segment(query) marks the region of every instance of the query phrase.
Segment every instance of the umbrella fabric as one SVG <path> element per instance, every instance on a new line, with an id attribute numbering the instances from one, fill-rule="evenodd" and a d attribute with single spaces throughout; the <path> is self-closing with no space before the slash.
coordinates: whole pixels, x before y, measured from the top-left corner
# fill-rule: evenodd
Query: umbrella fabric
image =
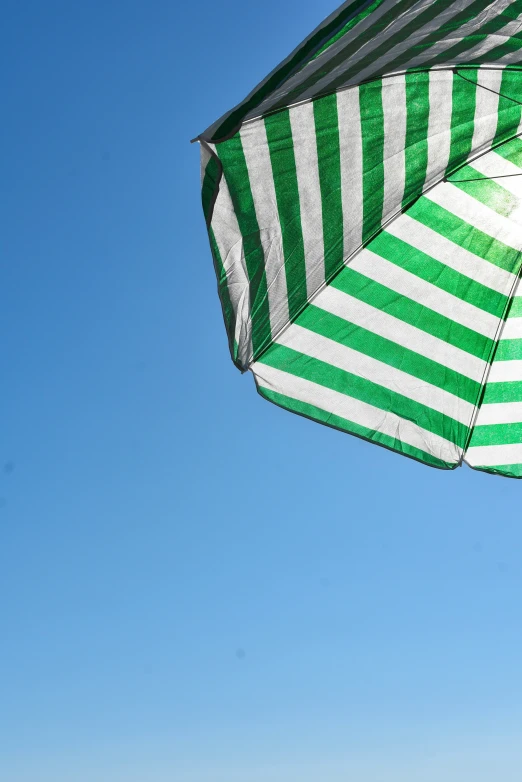
<path id="1" fill-rule="evenodd" d="M 522 477 L 522 290 L 519 286 L 522 255 L 522 2 L 379 0 L 343 4 L 242 103 L 201 134 L 203 203 L 232 358 L 241 371 L 252 370 L 260 395 L 289 410 L 372 441 L 433 466 L 450 469 L 465 461 L 473 467 L 509 476 Z"/>

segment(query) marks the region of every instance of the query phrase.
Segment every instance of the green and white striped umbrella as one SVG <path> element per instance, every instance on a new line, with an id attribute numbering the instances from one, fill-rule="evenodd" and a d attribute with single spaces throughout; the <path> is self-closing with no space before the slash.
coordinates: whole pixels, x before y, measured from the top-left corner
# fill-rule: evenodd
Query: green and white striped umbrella
<path id="1" fill-rule="evenodd" d="M 202 158 L 202 197 L 232 358 L 241 371 L 252 370 L 260 395 L 286 409 L 369 440 L 438 468 L 453 469 L 463 461 L 480 470 L 522 478 L 522 7 L 522 0 L 362 0 L 344 3 L 242 102 L 199 136 Z"/>

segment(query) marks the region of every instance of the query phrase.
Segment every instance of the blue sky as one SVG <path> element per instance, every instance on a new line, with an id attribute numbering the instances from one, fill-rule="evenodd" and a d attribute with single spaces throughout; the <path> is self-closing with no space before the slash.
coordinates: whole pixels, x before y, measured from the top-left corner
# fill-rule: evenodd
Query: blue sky
<path id="1" fill-rule="evenodd" d="M 248 93 L 334 7 L 309 0 L 177 4 L 163 0 L 77 3 L 4 0 L 3 65 L 1 288 L 0 549 L 0 777 L 11 782 L 486 782 L 518 782 L 522 763 L 522 698 L 521 655 L 522 531 L 519 483 L 461 469 L 452 473 L 439 472 L 285 412 L 257 397 L 251 377 L 238 374 L 228 352 L 199 198 L 199 151 L 190 139 Z"/>

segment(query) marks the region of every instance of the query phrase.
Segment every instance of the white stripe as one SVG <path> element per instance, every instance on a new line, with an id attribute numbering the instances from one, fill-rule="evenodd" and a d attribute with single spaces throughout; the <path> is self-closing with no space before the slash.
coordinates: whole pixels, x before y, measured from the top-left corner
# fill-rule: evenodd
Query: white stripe
<path id="1" fill-rule="evenodd" d="M 483 404 L 480 409 L 475 425 L 492 425 L 499 424 L 518 423 L 522 422 L 522 402 L 512 402 L 508 403 L 499 403 Z"/>
<path id="2" fill-rule="evenodd" d="M 402 295 L 411 299 L 478 333 L 493 339 L 500 323 L 498 318 L 447 292 L 394 264 L 365 248 L 347 266 L 356 270 Z"/>
<path id="3" fill-rule="evenodd" d="M 502 361 L 494 360 L 488 376 L 488 383 L 518 381 L 522 381 L 522 360 L 512 360 Z"/>
<path id="4" fill-rule="evenodd" d="M 306 272 L 307 296 L 311 297 L 325 281 L 324 254 L 322 211 L 313 104 L 309 103 L 291 109 L 289 113 L 292 133 L 300 203 Z"/>
<path id="5" fill-rule="evenodd" d="M 204 144 L 200 144 L 200 182 L 202 186 L 206 172 L 206 168 L 212 157 L 210 152 Z"/>
<path id="6" fill-rule="evenodd" d="M 469 35 L 476 33 L 479 28 L 485 23 L 491 20 L 492 16 L 499 14 L 517 0 L 494 0 L 475 17 L 469 22 L 459 27 L 455 31 L 451 31 L 443 38 L 436 42 L 430 47 L 422 53 L 408 61 L 403 67 L 406 69 L 419 65 L 424 64 L 428 65 L 443 52 L 458 44 Z M 464 61 L 468 61 L 467 52 L 463 52 Z M 455 4 L 459 6 L 458 10 L 460 10 L 460 4 Z"/>
<path id="7" fill-rule="evenodd" d="M 499 97 L 498 92 L 501 86 L 503 70 L 488 70 L 479 68 L 477 74 L 476 100 L 474 120 L 474 128 L 470 157 L 478 151 L 489 147 L 496 134 L 498 119 L 498 109 Z"/>
<path id="8" fill-rule="evenodd" d="M 452 213 L 472 226 L 518 251 L 522 250 L 522 230 L 514 225 L 512 221 L 499 215 L 492 210 L 457 187 L 447 182 L 439 185 L 426 193 L 425 197 Z"/>
<path id="9" fill-rule="evenodd" d="M 215 201 L 211 224 L 227 278 L 228 291 L 235 316 L 235 332 L 234 336 L 238 346 L 238 357 L 241 364 L 245 367 L 252 354 L 249 282 L 244 253 L 243 240 L 228 187 L 225 178 L 221 177 L 218 194 Z"/>
<path id="10" fill-rule="evenodd" d="M 476 446 L 468 448 L 464 461 L 471 466 L 497 466 L 522 463 L 522 443 L 507 445 L 498 445 Z"/>
<path id="11" fill-rule="evenodd" d="M 429 408 L 433 409 L 469 426 L 475 409 L 474 405 L 442 389 L 388 364 L 317 333 L 293 324 L 277 340 L 280 344 L 345 371 L 363 378 L 404 396 Z"/>
<path id="12" fill-rule="evenodd" d="M 494 150 L 493 150 L 471 162 L 470 165 L 478 171 L 484 176 L 492 178 L 499 177 L 507 177 L 507 182 L 501 182 L 503 187 L 510 190 L 513 194 L 522 196 L 522 169 L 508 159 L 499 154 Z"/>
<path id="13" fill-rule="evenodd" d="M 475 160 L 470 164 L 474 170 L 483 176 L 493 179 L 497 185 L 510 193 L 516 200 L 516 205 L 509 215 L 509 219 L 515 221 L 518 225 L 522 224 L 522 170 L 510 161 L 491 150 L 490 153 Z"/>
<path id="14" fill-rule="evenodd" d="M 289 321 L 288 299 L 284 257 L 282 245 L 281 229 L 265 125 L 263 120 L 245 125 L 241 130 L 241 140 L 246 162 L 263 251 L 266 277 L 271 329 L 273 335 Z"/>
<path id="15" fill-rule="evenodd" d="M 479 382 L 483 379 L 486 368 L 486 362 L 450 344 L 399 319 L 365 303 L 333 287 L 328 287 L 319 294 L 313 304 L 318 307 L 349 322 L 402 346 Z"/>
<path id="16" fill-rule="evenodd" d="M 358 87 L 337 93 L 338 122 L 340 147 L 341 185 L 344 242 L 343 251 L 346 259 L 362 244 L 363 204 L 362 173 L 362 142 L 360 116 L 359 95 Z"/>
<path id="17" fill-rule="evenodd" d="M 429 101 L 428 146 L 428 157 L 425 187 L 431 186 L 444 176 L 450 155 L 453 76 L 453 72 L 431 71 L 429 75 Z"/>
<path id="18" fill-rule="evenodd" d="M 522 317 L 516 317 L 510 318 L 508 317 L 501 334 L 501 340 L 508 339 L 522 339 Z"/>
<path id="19" fill-rule="evenodd" d="M 496 47 L 504 45 L 508 39 L 520 31 L 522 26 L 520 20 L 520 16 L 506 24 L 506 25 L 496 32 L 489 35 L 474 47 L 456 58 L 456 61 L 469 63 L 480 61 L 480 57 Z M 507 59 L 505 56 L 496 61 L 497 63 L 502 62 Z M 490 61 L 495 62 L 495 60 Z"/>
<path id="20" fill-rule="evenodd" d="M 337 81 L 347 70 L 351 70 L 360 61 L 373 52 L 380 49 L 387 40 L 395 35 L 404 27 L 410 23 L 413 15 L 421 13 L 432 4 L 433 0 L 421 0 L 405 13 L 397 17 L 383 30 L 369 40 L 356 52 L 331 70 L 321 79 L 300 95 L 298 99 L 306 99 L 327 92 L 333 81 Z M 361 83 L 379 70 L 379 74 L 384 72 L 384 64 L 394 58 L 389 53 L 398 51 L 401 45 L 397 44 L 385 55 L 373 61 L 371 65 L 364 68 L 350 79 L 346 79 L 346 84 L 354 82 Z M 350 36 L 345 36 L 345 47 L 348 42 Z M 328 68 L 327 62 L 324 62 L 323 71 Z M 374 15 L 370 14 L 367 18 L 373 20 Z M 456 13 L 458 9 L 453 9 L 451 16 Z M 410 46 L 412 35 L 408 39 Z M 465 0 L 467 4 L 473 0 Z M 336 90 L 342 85 L 338 84 Z"/>
<path id="21" fill-rule="evenodd" d="M 371 430 L 392 437 L 395 441 L 399 441 L 431 454 L 437 458 L 449 463 L 457 463 L 462 450 L 447 440 L 399 416 L 313 382 L 290 374 L 261 363 L 254 363 L 252 369 L 259 386 L 276 391 L 304 403 L 309 404 Z"/>
<path id="22" fill-rule="evenodd" d="M 399 219 L 389 224 L 385 231 L 441 262 L 447 266 L 503 295 L 509 295 L 516 279 L 515 275 L 496 266 L 453 242 L 422 223 L 405 214 Z"/>
<path id="23" fill-rule="evenodd" d="M 357 39 L 364 31 L 378 22 L 379 18 L 395 6 L 398 0 L 386 0 L 370 14 L 355 25 L 349 33 L 342 37 L 315 59 L 310 62 L 296 74 L 284 82 L 282 86 L 273 92 L 264 100 L 262 104 L 251 111 L 248 116 L 256 117 L 269 111 L 273 106 L 306 81 L 310 76 L 327 68 L 329 62 L 348 46 L 351 52 L 357 45 Z M 372 39 L 350 57 L 350 63 L 355 62 L 367 53 L 367 47 L 373 48 L 381 43 L 380 36 Z M 313 95 L 319 94 L 318 82 L 310 90 Z M 299 101 L 305 98 L 306 94 L 297 96 Z M 346 66 L 344 61 L 335 71 Z"/>
<path id="24" fill-rule="evenodd" d="M 495 61 L 499 65 L 503 65 L 507 66 L 520 64 L 520 62 L 522 59 L 522 51 L 520 47 L 518 49 L 507 54 Z"/>
<path id="25" fill-rule="evenodd" d="M 461 0 L 457 3 L 453 3 L 437 16 L 415 31 L 407 38 L 390 49 L 370 65 L 358 72 L 356 76 L 358 83 L 375 77 L 386 72 L 387 66 L 410 49 L 421 44 L 422 40 L 449 22 L 458 13 L 475 0 Z M 415 6 L 401 17 L 406 24 L 410 23 L 412 18 L 424 10 L 423 6 Z M 380 48 L 385 38 L 382 33 L 377 35 L 373 44 L 373 48 Z M 394 35 L 403 25 L 394 26 L 393 23 L 390 27 L 390 35 Z M 410 68 L 411 64 L 397 66 L 401 71 Z M 425 56 L 421 58 L 421 63 L 427 57 Z M 431 48 L 427 48 L 427 52 L 432 52 Z M 455 33 L 460 36 L 460 29 Z M 457 42 L 454 36 L 454 44 Z M 425 5 L 432 5 L 432 2 Z"/>
<path id="26" fill-rule="evenodd" d="M 401 206 L 404 193 L 405 181 L 405 153 L 406 131 L 406 85 L 404 76 L 400 76 L 392 82 L 384 80 L 382 87 L 382 98 L 384 121 L 384 146 L 383 153 L 384 175 L 384 190 L 383 221 L 393 215 Z"/>
<path id="27" fill-rule="evenodd" d="M 394 7 L 396 0 L 387 0 L 370 14 L 359 22 L 352 30 L 326 49 L 322 54 L 309 62 L 297 73 L 283 82 L 281 86 L 269 94 L 262 103 L 247 114 L 245 119 L 252 119 L 268 112 L 276 103 L 280 103 L 312 75 L 328 68 L 328 63 L 347 47 L 351 55 L 334 70 L 304 93 L 298 96 L 297 100 L 313 97 L 323 91 L 323 82 L 328 83 L 349 67 L 381 46 L 383 42 L 412 20 L 429 3 L 419 3 L 397 18 L 363 47 L 355 51 L 358 35 L 377 23 L 380 17 Z M 494 0 L 469 22 L 452 31 L 451 18 L 474 0 L 461 0 L 448 3 L 448 7 L 438 16 L 414 32 L 405 41 L 398 43 L 369 67 L 356 74 L 346 84 L 357 84 L 371 76 L 375 78 L 387 72 L 387 65 L 422 42 L 423 38 L 439 28 L 446 24 L 447 35 L 399 67 L 401 71 L 420 65 L 428 65 L 445 51 L 460 43 L 466 37 L 477 33 L 480 27 L 512 5 L 516 0 Z M 489 36 L 472 49 L 463 52 L 448 64 L 469 62 L 471 57 L 477 58 L 478 51 L 483 54 L 506 40 L 516 28 L 517 21 L 510 22 L 499 32 Z M 522 52 L 514 52 L 501 57 L 496 63 L 518 62 L 522 57 Z M 444 67 L 445 63 L 439 63 L 434 67 Z"/>

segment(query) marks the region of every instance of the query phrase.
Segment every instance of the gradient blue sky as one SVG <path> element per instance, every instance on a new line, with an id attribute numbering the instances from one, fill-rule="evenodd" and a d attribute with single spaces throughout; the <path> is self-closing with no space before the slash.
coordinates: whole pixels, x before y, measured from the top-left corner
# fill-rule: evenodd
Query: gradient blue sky
<path id="1" fill-rule="evenodd" d="M 1 232 L 0 605 L 0 779 L 10 782 L 515 782 L 522 767 L 522 484 L 463 469 L 442 473 L 284 412 L 257 397 L 251 376 L 241 376 L 229 359 L 199 198 L 199 150 L 187 141 L 248 93 L 334 6 L 311 0 L 281 0 L 178 3 L 164 0 L 67 2 L 3 0 L 1 166 L 3 227 Z"/>

